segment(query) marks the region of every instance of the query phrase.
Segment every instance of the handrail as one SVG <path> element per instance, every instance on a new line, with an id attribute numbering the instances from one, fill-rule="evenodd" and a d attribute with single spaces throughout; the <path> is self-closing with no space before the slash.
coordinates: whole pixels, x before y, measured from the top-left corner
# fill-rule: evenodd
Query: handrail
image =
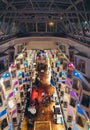
<path id="1" fill-rule="evenodd" d="M 72 35 L 68 34 L 67 37 L 76 41 L 79 41 L 77 42 L 86 46 L 90 47 L 90 38 L 89 37 L 85 37 L 84 35 L 84 37 L 79 35 Z"/>

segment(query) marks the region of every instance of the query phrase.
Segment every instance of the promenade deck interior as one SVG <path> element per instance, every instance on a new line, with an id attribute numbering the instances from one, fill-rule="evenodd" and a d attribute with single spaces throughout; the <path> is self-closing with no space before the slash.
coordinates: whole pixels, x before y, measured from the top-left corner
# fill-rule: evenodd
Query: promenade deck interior
<path id="1" fill-rule="evenodd" d="M 64 124 L 55 124 L 54 119 L 53 107 L 55 104 L 55 102 L 54 101 L 50 101 L 48 105 L 46 106 L 42 104 L 39 105 L 39 110 L 37 116 L 32 118 L 32 119 L 34 122 L 34 127 L 32 128 L 27 128 L 27 124 L 28 118 L 26 117 L 24 118 L 22 126 L 22 130 L 64 130 Z M 54 87 L 49 84 L 50 79 L 49 78 L 49 73 L 46 71 L 42 72 L 39 73 L 42 83 L 42 87 L 45 92 L 49 94 L 53 94 L 56 90 Z"/>

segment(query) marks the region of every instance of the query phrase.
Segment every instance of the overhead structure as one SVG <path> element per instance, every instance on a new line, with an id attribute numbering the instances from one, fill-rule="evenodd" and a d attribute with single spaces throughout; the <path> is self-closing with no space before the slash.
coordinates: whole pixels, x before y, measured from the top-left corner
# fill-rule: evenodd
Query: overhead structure
<path id="1" fill-rule="evenodd" d="M 88 22 L 90 19 L 90 10 L 88 5 L 90 4 L 90 0 L 1 0 L 0 3 L 0 20 L 2 23 L 2 28 L 5 28 L 5 23 L 9 23 L 8 24 L 10 28 L 12 26 L 15 30 L 15 26 L 16 27 L 20 29 L 20 28 L 25 25 L 25 26 L 24 30 L 28 30 L 28 28 L 30 25 L 30 23 L 33 23 L 33 29 L 35 27 L 34 31 L 38 31 L 37 26 L 39 26 L 43 27 L 44 25 L 36 25 L 39 23 L 43 23 L 47 24 L 50 22 L 54 22 L 56 27 L 57 26 L 59 22 L 63 27 L 64 31 L 70 33 L 68 32 L 75 33 L 83 33 L 83 28 L 82 23 L 86 21 Z M 47 28 L 44 30 L 40 30 L 43 31 L 48 31 Z M 47 26 L 49 25 L 45 25 L 45 28 Z M 79 32 L 76 31 L 79 29 Z M 57 30 L 57 27 L 56 28 L 55 30 Z M 34 24 L 35 22 L 35 25 Z"/>

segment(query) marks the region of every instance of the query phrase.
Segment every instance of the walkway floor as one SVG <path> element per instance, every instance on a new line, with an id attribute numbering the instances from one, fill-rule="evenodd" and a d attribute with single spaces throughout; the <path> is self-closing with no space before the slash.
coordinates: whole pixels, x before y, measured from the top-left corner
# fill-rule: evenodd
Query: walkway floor
<path id="1" fill-rule="evenodd" d="M 27 128 L 27 120 L 29 120 L 25 117 L 23 121 L 22 128 L 22 130 L 43 130 L 41 129 L 46 130 L 64 130 L 64 125 L 62 124 L 55 124 L 54 121 L 53 109 L 53 105 L 56 103 L 51 101 L 48 105 L 49 106 L 45 106 L 42 104 L 40 105 L 38 114 L 34 119 L 33 117 L 34 123 L 34 128 Z M 48 74 L 50 73 L 46 72 L 42 72 L 44 73 L 40 73 L 41 80 L 42 82 L 42 86 L 46 93 L 47 90 L 47 93 L 51 94 L 55 92 L 55 88 L 50 85 L 49 84 L 49 79 L 50 81 Z M 47 129 L 46 129 L 45 125 L 46 127 L 46 120 L 48 124 L 49 125 Z M 42 120 L 43 122 L 43 129 L 42 126 Z M 37 122 L 38 124 L 40 126 L 37 126 Z M 39 124 L 38 122 L 39 120 Z"/>

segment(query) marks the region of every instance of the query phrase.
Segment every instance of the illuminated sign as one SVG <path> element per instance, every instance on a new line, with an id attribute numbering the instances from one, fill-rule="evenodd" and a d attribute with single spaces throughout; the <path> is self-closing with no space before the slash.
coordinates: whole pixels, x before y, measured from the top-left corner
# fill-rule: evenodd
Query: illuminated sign
<path id="1" fill-rule="evenodd" d="M 11 64 L 10 66 L 11 68 L 15 68 L 17 66 L 15 64 Z"/>
<path id="2" fill-rule="evenodd" d="M 19 83 L 17 79 L 14 83 L 14 86 L 18 85 Z"/>
<path id="3" fill-rule="evenodd" d="M 7 112 L 5 108 L 1 113 L 0 111 L 0 117 L 4 116 Z"/>
<path id="4" fill-rule="evenodd" d="M 5 79 L 10 77 L 10 74 L 11 73 L 7 72 L 3 74 L 2 77 L 3 78 Z"/>
<path id="5" fill-rule="evenodd" d="M 22 72 L 19 72 L 18 75 L 18 77 L 22 76 Z"/>
<path id="6" fill-rule="evenodd" d="M 23 65 L 26 66 L 28 65 L 26 61 L 23 61 Z"/>
<path id="7" fill-rule="evenodd" d="M 11 97 L 15 95 L 13 94 L 15 93 L 11 92 L 8 97 L 10 98 Z"/>
<path id="8" fill-rule="evenodd" d="M 12 117 L 17 111 L 15 108 L 12 112 Z"/>
<path id="9" fill-rule="evenodd" d="M 11 100 L 7 102 L 9 103 L 8 104 L 11 109 L 14 107 L 14 103 L 13 100 Z"/>

